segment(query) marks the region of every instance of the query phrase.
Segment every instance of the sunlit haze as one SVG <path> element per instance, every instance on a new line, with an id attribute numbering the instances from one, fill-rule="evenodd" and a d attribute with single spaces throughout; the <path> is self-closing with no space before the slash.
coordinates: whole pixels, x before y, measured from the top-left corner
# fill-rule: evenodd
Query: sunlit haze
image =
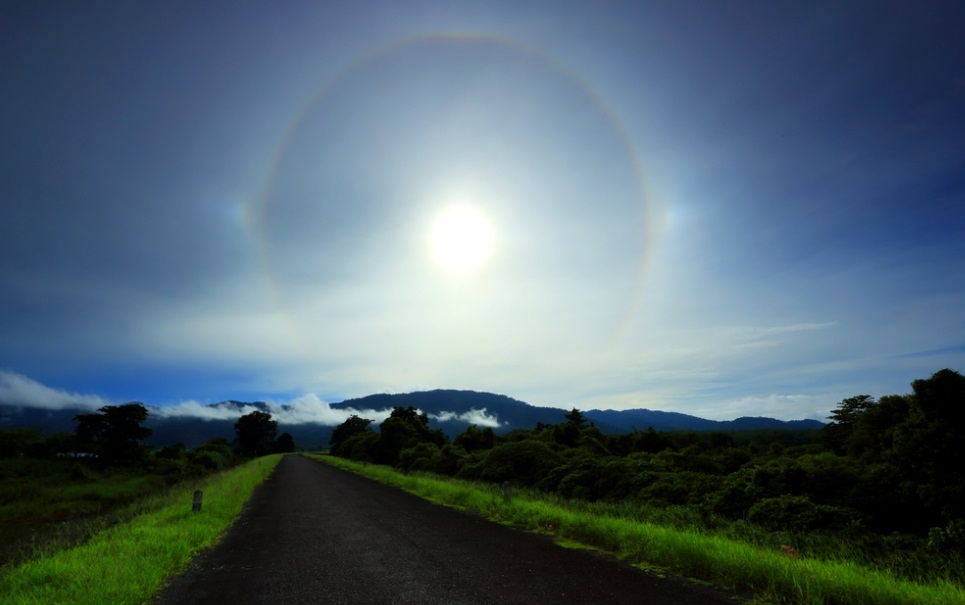
<path id="1" fill-rule="evenodd" d="M 492 228 L 486 219 L 480 212 L 465 206 L 455 206 L 448 209 L 433 222 L 429 235 L 432 258 L 442 267 L 452 273 L 458 275 L 469 273 L 481 267 L 493 252 L 493 237 Z"/>
<path id="2" fill-rule="evenodd" d="M 447 388 L 494 392 L 540 406 L 678 411 L 711 419 L 757 416 L 823 419 L 845 396 L 909 393 L 909 383 L 943 368 L 965 371 L 965 37 L 961 33 L 965 7 L 957 2 L 416 2 L 399 3 L 199 3 L 163 8 L 133 1 L 102 10 L 80 4 L 13 3 L 0 9 L 3 159 L 0 163 L 0 403 L 60 406 L 137 401 L 178 411 L 223 400 L 267 401 L 328 414 L 326 404 L 369 394 Z"/>

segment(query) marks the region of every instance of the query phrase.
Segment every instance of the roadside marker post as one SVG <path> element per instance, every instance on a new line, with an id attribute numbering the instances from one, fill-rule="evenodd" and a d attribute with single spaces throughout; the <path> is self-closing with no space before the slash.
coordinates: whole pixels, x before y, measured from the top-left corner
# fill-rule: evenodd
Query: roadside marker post
<path id="1" fill-rule="evenodd" d="M 193 498 L 192 512 L 200 512 L 202 508 L 202 500 L 203 494 L 202 490 L 195 490 Z"/>

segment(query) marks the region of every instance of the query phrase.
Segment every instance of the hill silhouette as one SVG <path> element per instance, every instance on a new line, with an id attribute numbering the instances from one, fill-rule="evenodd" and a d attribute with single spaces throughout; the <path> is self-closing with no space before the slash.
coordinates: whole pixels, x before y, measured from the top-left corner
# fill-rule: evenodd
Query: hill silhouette
<path id="1" fill-rule="evenodd" d="M 365 411 L 387 414 L 394 407 L 414 407 L 428 413 L 431 427 L 441 429 L 452 438 L 470 425 L 489 426 L 502 433 L 517 429 L 532 429 L 537 423 L 554 424 L 562 422 L 569 409 L 534 406 L 505 395 L 467 390 L 433 390 L 402 394 L 374 394 L 329 405 L 332 411 L 358 413 L 367 418 Z M 163 445 L 180 442 L 191 448 L 216 437 L 232 440 L 235 436 L 234 423 L 244 412 L 256 409 L 272 413 L 279 422 L 278 431 L 290 433 L 300 447 L 325 448 L 338 421 L 315 421 L 301 413 L 295 422 L 291 417 L 292 407 L 261 402 L 245 402 L 229 400 L 200 407 L 194 415 L 164 416 L 155 407 L 146 425 L 154 431 L 148 443 Z M 625 410 L 584 410 L 584 417 L 605 433 L 616 434 L 651 428 L 658 431 L 724 431 L 766 429 L 819 429 L 824 424 L 816 420 L 783 421 L 764 417 L 744 417 L 728 421 L 715 421 L 681 413 L 644 409 Z M 45 433 L 72 432 L 74 428 L 73 415 L 91 412 L 86 408 L 50 410 L 0 402 L 0 429 L 23 427 L 39 428 Z"/>

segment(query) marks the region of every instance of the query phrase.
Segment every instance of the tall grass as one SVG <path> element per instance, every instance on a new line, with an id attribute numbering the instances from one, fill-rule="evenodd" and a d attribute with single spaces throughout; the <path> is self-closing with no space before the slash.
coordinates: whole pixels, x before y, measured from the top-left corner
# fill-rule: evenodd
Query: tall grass
<path id="1" fill-rule="evenodd" d="M 0 459 L 0 521 L 37 520 L 49 516 L 63 515 L 73 517 L 95 514 L 105 509 L 133 501 L 160 490 L 164 485 L 164 477 L 133 471 L 114 471 L 110 473 L 98 472 L 73 461 L 24 459 Z"/>
<path id="2" fill-rule="evenodd" d="M 956 605 L 965 603 L 965 590 L 951 582 L 939 579 L 928 583 L 918 583 L 898 578 L 892 574 L 862 566 L 848 559 L 824 560 L 802 556 L 794 548 L 772 548 L 686 527 L 658 525 L 644 520 L 594 512 L 584 504 L 571 503 L 527 490 L 516 490 L 508 501 L 499 486 L 472 483 L 422 474 L 405 474 L 386 467 L 356 463 L 329 456 L 312 456 L 319 460 L 401 488 L 432 501 L 480 513 L 494 520 L 542 532 L 615 554 L 632 563 L 711 582 L 721 587 L 750 593 L 769 601 L 809 604 L 905 605 L 910 604 Z"/>
<path id="3" fill-rule="evenodd" d="M 256 486 L 266 479 L 280 459 L 281 454 L 256 459 L 239 467 L 214 475 L 200 484 L 198 488 L 203 490 L 203 509 L 196 513 L 191 510 L 193 491 L 187 487 L 172 489 L 168 494 L 155 496 L 163 502 L 145 503 L 145 509 L 150 511 L 99 532 L 82 545 L 61 551 L 44 553 L 18 566 L 4 570 L 0 576 L 0 594 L 5 605 L 66 603 L 87 605 L 144 603 L 163 587 L 166 581 L 185 567 L 193 556 L 216 541 L 236 517 Z"/>

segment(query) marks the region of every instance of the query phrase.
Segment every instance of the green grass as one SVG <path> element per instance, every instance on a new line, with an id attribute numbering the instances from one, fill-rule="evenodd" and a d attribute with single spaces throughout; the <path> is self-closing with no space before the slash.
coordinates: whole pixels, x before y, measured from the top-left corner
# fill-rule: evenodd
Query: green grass
<path id="1" fill-rule="evenodd" d="M 38 548 L 63 548 L 89 538 L 93 533 L 145 511 L 143 506 L 148 497 L 162 492 L 166 482 L 161 475 L 128 470 L 97 471 L 76 460 L 0 459 L 0 567 L 23 560 Z"/>
<path id="2" fill-rule="evenodd" d="M 562 539 L 615 554 L 634 564 L 710 582 L 721 587 L 752 595 L 760 601 L 812 604 L 902 605 L 913 604 L 953 605 L 965 603 L 965 590 L 950 581 L 940 579 L 927 583 L 918 583 L 899 578 L 887 572 L 866 567 L 847 559 L 828 560 L 801 556 L 796 553 L 741 541 L 693 528 L 660 525 L 639 519 L 594 513 L 584 504 L 567 502 L 526 490 L 515 490 L 511 499 L 505 502 L 501 487 L 440 478 L 425 474 L 405 474 L 386 467 L 356 463 L 329 456 L 311 456 L 326 463 L 362 474 L 435 502 L 480 513 L 496 521 L 555 535 Z"/>
<path id="3" fill-rule="evenodd" d="M 72 517 L 94 514 L 108 508 L 127 503 L 160 490 L 164 485 L 164 477 L 132 471 L 99 472 L 72 461 L 23 459 L 0 459 L 0 521 L 23 521 L 40 520 L 48 516 L 68 515 Z"/>
<path id="4" fill-rule="evenodd" d="M 37 553 L 36 557 L 0 572 L 0 591 L 4 605 L 67 603 L 98 605 L 105 604 L 137 604 L 147 602 L 202 549 L 212 545 L 235 519 L 257 485 L 264 481 L 280 460 L 281 454 L 256 459 L 239 467 L 213 475 L 197 486 L 204 492 L 203 511 L 194 514 L 191 509 L 193 487 L 176 488 L 141 505 L 148 511 L 97 533 L 81 545 L 63 550 Z"/>

